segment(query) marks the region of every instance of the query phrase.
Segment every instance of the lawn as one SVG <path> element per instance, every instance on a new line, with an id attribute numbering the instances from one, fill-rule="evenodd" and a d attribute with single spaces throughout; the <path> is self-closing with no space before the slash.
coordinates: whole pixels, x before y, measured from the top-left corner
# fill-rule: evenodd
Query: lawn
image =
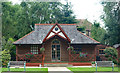
<path id="1" fill-rule="evenodd" d="M 48 68 L 40 68 L 42 69 L 38 68 L 26 68 L 26 73 L 33 73 L 34 70 L 34 73 L 44 73 L 48 73 Z M 14 68 L 10 68 L 10 71 L 13 72 L 19 72 L 24 71 L 24 68 L 20 68 L 18 69 Z M 8 71 L 8 68 L 2 68 L 2 72 L 4 72 Z M 40 71 L 41 71 L 42 72 L 40 72 Z"/>
<path id="2" fill-rule="evenodd" d="M 77 68 L 73 67 L 75 68 L 69 67 L 67 68 L 75 73 L 93 73 L 97 70 L 96 69 L 95 67 L 88 67 L 90 68 L 86 67 L 81 67 L 83 68 L 79 67 L 75 67 Z M 107 72 L 105 71 L 109 72 L 112 71 L 112 68 L 110 67 L 98 67 L 97 71 L 102 71 Z M 118 71 L 118 67 L 114 67 L 114 71 Z"/>

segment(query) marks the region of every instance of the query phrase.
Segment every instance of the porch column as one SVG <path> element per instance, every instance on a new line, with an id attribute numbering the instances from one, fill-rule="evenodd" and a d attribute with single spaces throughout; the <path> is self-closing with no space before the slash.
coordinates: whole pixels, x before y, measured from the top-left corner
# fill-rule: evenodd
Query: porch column
<path id="1" fill-rule="evenodd" d="M 16 61 L 18 61 L 18 47 L 16 45 Z"/>
<path id="2" fill-rule="evenodd" d="M 44 63 L 45 57 L 45 50 L 42 54 L 42 67 L 44 67 Z M 44 47 L 44 42 L 42 45 L 43 49 Z"/>
<path id="3" fill-rule="evenodd" d="M 96 61 L 97 52 L 98 46 L 96 44 L 95 49 L 94 61 Z"/>
<path id="4" fill-rule="evenodd" d="M 71 60 L 71 50 L 67 50 L 69 51 L 69 63 Z M 69 42 L 69 46 L 70 48 L 70 44 Z"/>

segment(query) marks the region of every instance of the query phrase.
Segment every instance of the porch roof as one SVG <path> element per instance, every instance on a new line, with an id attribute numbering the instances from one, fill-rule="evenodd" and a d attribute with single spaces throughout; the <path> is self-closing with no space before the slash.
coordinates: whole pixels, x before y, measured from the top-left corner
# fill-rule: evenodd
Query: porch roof
<path id="1" fill-rule="evenodd" d="M 13 43 L 14 44 L 42 44 L 44 39 L 47 35 L 48 33 L 55 24 L 35 24 L 35 30 L 26 35 Z M 98 44 L 101 43 L 97 41 L 86 35 L 85 35 L 77 30 L 76 25 L 77 24 L 59 24 L 57 25 L 61 25 L 60 26 L 67 36 L 69 37 L 71 45 L 72 44 Z"/>

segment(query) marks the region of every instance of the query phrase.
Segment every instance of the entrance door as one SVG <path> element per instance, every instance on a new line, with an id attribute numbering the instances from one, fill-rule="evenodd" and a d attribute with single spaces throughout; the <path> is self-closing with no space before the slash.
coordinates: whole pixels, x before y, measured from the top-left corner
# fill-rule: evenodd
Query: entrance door
<path id="1" fill-rule="evenodd" d="M 60 44 L 58 40 L 56 38 L 52 43 L 52 61 L 60 61 Z"/>

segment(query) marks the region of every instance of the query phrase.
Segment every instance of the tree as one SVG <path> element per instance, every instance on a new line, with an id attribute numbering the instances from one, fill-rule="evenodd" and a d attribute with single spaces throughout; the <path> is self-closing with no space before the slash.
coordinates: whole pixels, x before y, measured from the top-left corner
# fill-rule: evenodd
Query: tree
<path id="1" fill-rule="evenodd" d="M 2 38 L 2 64 L 3 66 L 7 66 L 8 63 L 10 60 L 13 60 L 13 58 L 15 58 L 15 48 L 14 45 L 12 43 L 15 41 L 12 38 L 9 38 L 8 40 L 5 39 L 5 37 Z M 15 60 L 15 59 L 14 60 Z"/>
<path id="2" fill-rule="evenodd" d="M 92 26 L 91 31 L 91 37 L 97 41 L 98 41 L 104 44 L 105 43 L 104 40 L 103 40 L 106 32 L 105 29 L 101 28 L 99 23 L 95 22 L 94 23 Z"/>
<path id="3" fill-rule="evenodd" d="M 105 52 L 105 56 L 109 61 L 113 61 L 116 65 L 117 63 L 117 54 L 118 56 L 117 51 L 116 49 L 111 47 L 107 47 L 104 51 Z"/>
<path id="4" fill-rule="evenodd" d="M 2 51 L 2 65 L 3 67 L 7 67 L 8 63 L 11 59 L 10 51 L 5 49 Z"/>
<path id="5" fill-rule="evenodd" d="M 2 21 L 3 27 L 2 25 L 3 30 L 2 32 L 4 37 L 5 35 L 6 39 L 9 39 L 10 37 L 16 40 L 22 37 L 28 33 L 33 30 L 34 24 L 39 23 L 43 24 L 50 23 L 56 23 L 56 22 L 60 23 L 64 23 L 68 24 L 69 23 L 71 24 L 76 23 L 75 18 L 75 17 L 71 8 L 71 4 L 67 3 L 68 4 L 63 4 L 59 2 L 21 2 L 20 6 L 19 4 L 16 4 L 14 5 L 10 2 L 3 2 L 2 5 L 3 8 L 2 9 L 3 13 L 2 18 L 3 23 Z"/>
<path id="6" fill-rule="evenodd" d="M 118 3 L 119 2 L 104 2 L 102 3 L 104 7 L 104 14 L 102 16 L 103 21 L 104 21 L 107 32 L 106 32 L 104 40 L 105 40 L 106 44 L 112 45 L 120 43 L 119 39 L 120 41 L 120 30 L 119 32 L 120 28 L 120 23 L 119 19 L 120 15 L 120 8 L 118 7 L 120 7 Z"/>
<path id="7" fill-rule="evenodd" d="M 77 30 L 83 33 L 85 32 L 85 27 L 83 26 L 77 26 Z"/>

